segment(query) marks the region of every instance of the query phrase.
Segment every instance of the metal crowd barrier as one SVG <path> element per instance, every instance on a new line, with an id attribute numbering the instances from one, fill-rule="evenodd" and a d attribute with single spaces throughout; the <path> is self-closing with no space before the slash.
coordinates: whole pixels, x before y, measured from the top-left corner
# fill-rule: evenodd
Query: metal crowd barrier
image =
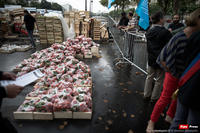
<path id="1" fill-rule="evenodd" d="M 109 32 L 113 38 L 114 42 L 118 49 L 120 53 L 120 57 L 115 59 L 119 61 L 114 65 L 128 63 L 132 65 L 138 69 L 145 74 L 147 74 L 146 70 L 147 66 L 147 51 L 146 39 L 144 33 L 137 32 L 128 32 L 121 30 L 117 29 L 117 27 L 113 26 L 117 24 L 113 18 L 109 16 L 108 19 Z"/>

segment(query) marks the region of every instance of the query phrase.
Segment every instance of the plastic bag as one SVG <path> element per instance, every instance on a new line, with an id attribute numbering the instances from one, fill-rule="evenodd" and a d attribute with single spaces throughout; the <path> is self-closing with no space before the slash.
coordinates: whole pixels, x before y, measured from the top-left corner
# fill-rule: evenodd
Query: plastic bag
<path id="1" fill-rule="evenodd" d="M 74 22 L 70 24 L 70 26 L 68 38 L 73 39 L 75 38 L 75 33 L 74 26 Z"/>

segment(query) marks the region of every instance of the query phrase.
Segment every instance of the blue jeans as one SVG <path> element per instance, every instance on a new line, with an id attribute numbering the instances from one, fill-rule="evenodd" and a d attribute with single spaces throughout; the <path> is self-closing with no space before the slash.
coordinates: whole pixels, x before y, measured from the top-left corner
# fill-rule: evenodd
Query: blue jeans
<path id="1" fill-rule="evenodd" d="M 33 36 L 33 30 L 27 30 L 28 34 L 30 38 L 31 43 L 33 47 L 36 47 Z"/>
<path id="2" fill-rule="evenodd" d="M 172 130 L 176 130 L 179 129 L 179 125 L 182 124 L 188 124 L 190 127 L 190 125 L 193 126 L 198 126 L 198 128 L 197 129 L 193 128 L 193 130 L 199 130 L 200 126 L 200 111 L 192 109 L 180 103 L 179 99 L 177 102 L 177 108 L 175 116 L 172 124 L 170 128 L 171 131 L 169 132 L 175 132 Z M 184 131 L 187 132 L 187 131 L 188 130 Z M 190 129 L 192 129 L 191 127 Z"/>

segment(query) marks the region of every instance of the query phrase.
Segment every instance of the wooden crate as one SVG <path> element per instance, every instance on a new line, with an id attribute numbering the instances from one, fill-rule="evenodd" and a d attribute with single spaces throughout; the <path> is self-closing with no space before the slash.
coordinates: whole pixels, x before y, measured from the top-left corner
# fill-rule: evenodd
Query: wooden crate
<path id="1" fill-rule="evenodd" d="M 47 37 L 47 35 L 45 34 L 39 34 L 40 39 L 46 39 Z"/>
<path id="2" fill-rule="evenodd" d="M 14 118 L 14 119 L 19 120 L 33 120 L 33 112 L 13 112 Z"/>
<path id="3" fill-rule="evenodd" d="M 91 52 L 93 56 L 98 56 L 99 54 L 99 47 L 97 47 L 93 46 L 92 48 L 91 46 Z"/>
<path id="4" fill-rule="evenodd" d="M 62 25 L 60 24 L 56 24 L 56 23 L 52 26 L 55 28 L 62 28 Z"/>
<path id="5" fill-rule="evenodd" d="M 61 36 L 62 37 L 63 36 L 63 32 L 54 32 L 54 36 Z"/>
<path id="6" fill-rule="evenodd" d="M 53 35 L 49 35 L 51 34 L 47 35 L 47 39 L 54 39 L 54 35 L 52 34 Z"/>
<path id="7" fill-rule="evenodd" d="M 91 119 L 92 117 L 92 112 L 73 112 L 73 119 Z"/>
<path id="8" fill-rule="evenodd" d="M 56 42 L 55 41 L 54 39 L 47 39 L 48 44 L 52 44 Z"/>
<path id="9" fill-rule="evenodd" d="M 58 28 L 54 29 L 54 32 L 62 32 L 64 30 L 61 28 Z"/>
<path id="10" fill-rule="evenodd" d="M 95 37 L 94 36 L 93 40 L 97 41 L 102 39 L 99 37 Z"/>
<path id="11" fill-rule="evenodd" d="M 40 40 L 40 44 L 47 44 L 47 40 Z"/>
<path id="12" fill-rule="evenodd" d="M 46 23 L 53 23 L 54 21 L 54 17 L 46 17 L 46 21 L 45 19 Z"/>
<path id="13" fill-rule="evenodd" d="M 92 58 L 92 54 L 85 54 L 84 57 L 86 59 L 91 59 Z"/>
<path id="14" fill-rule="evenodd" d="M 54 28 L 52 27 L 46 27 L 47 34 L 49 32 L 53 32 L 54 30 Z"/>
<path id="15" fill-rule="evenodd" d="M 62 24 L 60 19 L 56 17 L 54 19 L 54 24 Z"/>
<path id="16" fill-rule="evenodd" d="M 54 43 L 62 43 L 64 41 L 60 40 L 55 40 Z"/>
<path id="17" fill-rule="evenodd" d="M 54 118 L 59 119 L 67 119 L 65 118 L 72 119 L 73 117 L 73 113 L 70 111 L 66 112 L 54 112 L 53 115 L 54 113 Z"/>
<path id="18" fill-rule="evenodd" d="M 75 19 L 79 18 L 80 16 L 78 12 L 76 12 L 75 15 Z"/>
<path id="19" fill-rule="evenodd" d="M 43 29 L 38 29 L 39 34 L 46 34 L 47 33 L 46 29 L 42 28 Z"/>
<path id="20" fill-rule="evenodd" d="M 54 36 L 55 40 L 62 40 L 64 38 L 61 36 Z"/>
<path id="21" fill-rule="evenodd" d="M 46 112 L 42 113 L 44 112 L 33 112 L 33 119 L 36 120 L 53 120 L 53 113 L 49 112 L 48 113 Z"/>

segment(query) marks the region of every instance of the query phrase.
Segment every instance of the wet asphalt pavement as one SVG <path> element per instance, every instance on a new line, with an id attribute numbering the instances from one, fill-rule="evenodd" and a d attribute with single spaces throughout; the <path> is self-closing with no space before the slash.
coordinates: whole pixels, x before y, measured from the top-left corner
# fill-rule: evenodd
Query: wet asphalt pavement
<path id="1" fill-rule="evenodd" d="M 153 105 L 147 102 L 144 102 L 142 97 L 145 78 L 146 76 L 140 72 L 138 75 L 139 70 L 138 70 L 132 66 L 127 65 L 117 66 L 119 67 L 114 66 L 114 59 L 119 56 L 116 46 L 113 43 L 101 44 L 102 58 L 96 59 L 90 59 L 84 60 L 91 68 L 92 75 L 93 81 L 93 113 L 92 120 L 65 120 L 41 121 L 35 121 L 13 120 L 13 113 L 24 100 L 25 95 L 31 91 L 32 85 L 29 86 L 24 89 L 17 98 L 13 99 L 4 99 L 3 104 L 1 109 L 3 116 L 8 118 L 13 124 L 17 129 L 19 133 L 127 133 L 132 131 L 135 133 L 144 133 L 152 110 L 153 109 Z M 11 54 L 0 54 L 0 70 L 6 71 L 10 71 L 25 58 L 29 58 L 30 54 L 34 53 L 34 50 L 30 50 L 26 52 L 19 52 Z M 168 125 L 164 122 L 164 116 L 161 116 L 160 120 L 156 126 L 156 129 L 168 129 Z M 64 121 L 68 121 L 68 125 L 62 130 L 58 127 L 63 124 Z"/>

